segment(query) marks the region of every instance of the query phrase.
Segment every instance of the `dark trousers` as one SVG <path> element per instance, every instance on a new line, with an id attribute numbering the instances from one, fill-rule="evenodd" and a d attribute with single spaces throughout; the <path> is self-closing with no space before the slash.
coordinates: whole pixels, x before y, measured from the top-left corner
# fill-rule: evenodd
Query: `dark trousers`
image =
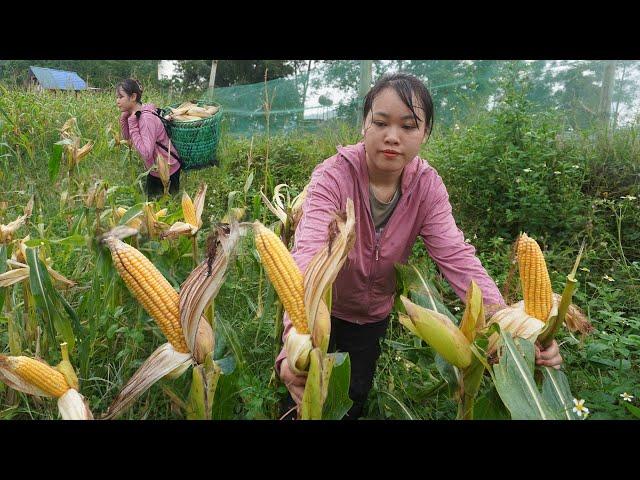
<path id="1" fill-rule="evenodd" d="M 146 185 L 146 192 L 149 197 L 161 196 L 164 192 L 163 184 L 160 178 L 147 174 Z M 179 180 L 181 169 L 178 169 L 175 173 L 170 176 L 170 180 L 169 193 L 174 194 L 179 191 Z"/>
<path id="2" fill-rule="evenodd" d="M 349 352 L 351 371 L 349 396 L 353 403 L 344 420 L 356 420 L 362 415 L 363 409 L 373 382 L 377 361 L 381 353 L 380 340 L 385 336 L 389 322 L 389 317 L 379 322 L 361 325 L 344 321 L 332 315 L 331 320 L 331 331 L 328 352 Z M 281 415 L 295 407 L 295 402 L 288 392 L 281 411 Z M 296 414 L 295 410 L 284 417 L 288 419 L 294 419 Z"/>

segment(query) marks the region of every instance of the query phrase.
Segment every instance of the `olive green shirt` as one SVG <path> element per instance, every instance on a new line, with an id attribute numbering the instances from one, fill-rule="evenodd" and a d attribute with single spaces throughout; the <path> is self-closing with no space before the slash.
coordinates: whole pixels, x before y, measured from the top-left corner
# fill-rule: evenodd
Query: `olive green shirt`
<path id="1" fill-rule="evenodd" d="M 370 186 L 369 185 L 370 208 L 376 232 L 377 234 L 383 229 L 396 206 L 400 197 L 399 188 L 395 193 L 392 199 L 387 203 L 380 202 L 375 196 Z"/>

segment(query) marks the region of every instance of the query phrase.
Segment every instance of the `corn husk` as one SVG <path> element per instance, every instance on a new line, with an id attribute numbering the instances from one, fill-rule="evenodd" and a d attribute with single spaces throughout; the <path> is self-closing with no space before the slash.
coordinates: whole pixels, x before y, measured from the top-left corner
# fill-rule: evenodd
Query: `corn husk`
<path id="1" fill-rule="evenodd" d="M 94 418 L 86 400 L 79 392 L 72 388 L 58 399 L 57 403 L 59 411 L 63 420 L 93 420 Z"/>
<path id="2" fill-rule="evenodd" d="M 163 155 L 158 155 L 156 159 L 156 164 L 155 166 L 160 178 L 163 185 L 164 191 L 165 196 L 168 192 L 170 181 L 170 170 L 168 160 Z"/>
<path id="3" fill-rule="evenodd" d="M 162 378 L 171 372 L 180 369 L 182 374 L 193 362 L 191 353 L 185 353 L 177 352 L 170 343 L 167 342 L 156 349 L 127 383 L 114 401 L 109 407 L 102 419 L 110 419 L 114 418 L 121 413 L 134 402 L 137 397 L 143 393 L 155 383 Z"/>
<path id="4" fill-rule="evenodd" d="M 317 316 L 320 303 L 327 288 L 331 286 L 337 275 L 347 259 L 348 254 L 355 242 L 355 215 L 353 201 L 349 198 L 346 205 L 346 212 L 343 216 L 336 214 L 329 226 L 329 241 L 312 259 L 305 270 L 304 279 L 304 302 L 310 331 L 314 332 L 314 323 Z"/>
<path id="5" fill-rule="evenodd" d="M 488 322 L 488 327 L 493 323 L 497 323 L 501 329 L 507 331 L 515 338 L 523 338 L 532 342 L 536 341 L 537 337 L 546 324 L 532 316 L 526 314 L 524 307 L 524 300 L 500 310 L 494 314 Z M 496 352 L 499 335 L 494 332 L 489 338 L 487 350 L 487 355 L 491 356 Z M 557 314 L 557 303 L 554 303 L 551 311 L 551 315 Z"/>
<path id="6" fill-rule="evenodd" d="M 293 326 L 285 339 L 284 347 L 287 354 L 287 361 L 290 369 L 297 375 L 302 375 L 306 377 L 310 359 L 309 357 L 310 353 L 313 348 L 312 342 L 310 334 L 299 334 Z"/>
<path id="7" fill-rule="evenodd" d="M 182 235 L 195 235 L 202 226 L 202 215 L 207 188 L 207 183 L 201 183 L 195 196 L 193 202 L 187 192 L 184 192 L 182 198 L 182 205 L 183 215 L 185 222 L 179 221 L 174 223 L 166 230 L 162 233 L 161 238 L 175 238 Z M 188 212 L 195 211 L 195 218 L 192 218 Z"/>
<path id="8" fill-rule="evenodd" d="M 15 220 L 5 225 L 0 224 L 0 243 L 8 244 L 12 241 L 15 233 L 19 228 L 25 224 L 27 219 L 31 216 L 33 209 L 34 201 L 34 197 L 32 196 L 25 207 L 24 214 L 20 216 Z"/>
<path id="9" fill-rule="evenodd" d="M 469 340 L 447 316 L 435 311 L 427 309 L 411 302 L 408 298 L 401 296 L 400 298 L 406 310 L 408 315 L 399 314 L 399 322 L 426 342 L 447 361 L 458 368 L 465 368 L 471 364 L 472 354 Z"/>

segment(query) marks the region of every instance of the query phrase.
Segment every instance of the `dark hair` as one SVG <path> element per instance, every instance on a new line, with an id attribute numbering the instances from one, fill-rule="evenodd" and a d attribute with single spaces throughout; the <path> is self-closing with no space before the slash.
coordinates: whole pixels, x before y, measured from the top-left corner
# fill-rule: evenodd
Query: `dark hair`
<path id="1" fill-rule="evenodd" d="M 423 82 L 418 78 L 410 74 L 397 72 L 385 74 L 379 78 L 367 94 L 364 100 L 363 115 L 363 123 L 366 119 L 368 114 L 371 110 L 374 98 L 382 91 L 387 88 L 392 88 L 399 96 L 402 101 L 411 111 L 417 124 L 419 117 L 414 108 L 423 108 L 426 134 L 428 138 L 432 130 L 434 114 L 433 102 L 430 94 Z M 422 105 L 413 105 L 413 99 L 414 94 Z"/>
<path id="2" fill-rule="evenodd" d="M 135 93 L 137 96 L 137 102 L 141 104 L 142 102 L 141 97 L 142 99 L 142 94 L 143 90 L 141 84 L 137 80 L 132 78 L 128 78 L 120 82 L 116 85 L 116 91 L 121 88 L 128 96 L 130 96 Z"/>

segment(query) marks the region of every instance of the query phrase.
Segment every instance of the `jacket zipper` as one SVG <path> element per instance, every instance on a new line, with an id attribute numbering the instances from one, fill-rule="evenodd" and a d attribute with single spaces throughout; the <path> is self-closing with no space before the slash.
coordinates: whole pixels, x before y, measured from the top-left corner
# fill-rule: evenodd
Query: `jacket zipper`
<path id="1" fill-rule="evenodd" d="M 389 224 L 390 224 L 397 211 L 400 206 L 400 202 L 399 202 L 394 209 L 390 217 L 378 236 L 375 241 L 374 252 L 375 261 L 371 263 L 373 264 L 370 272 L 368 286 L 368 294 L 371 295 L 371 286 L 379 257 L 379 253 L 381 245 L 381 242 Z M 415 187 L 415 183 L 411 189 L 407 191 L 405 195 L 403 195 L 400 201 L 403 202 L 406 200 Z M 374 237 L 376 237 L 375 226 L 374 224 L 371 210 L 369 208 L 369 216 L 373 230 Z M 418 172 L 418 178 L 415 182 L 419 181 L 419 178 L 425 171 Z"/>

